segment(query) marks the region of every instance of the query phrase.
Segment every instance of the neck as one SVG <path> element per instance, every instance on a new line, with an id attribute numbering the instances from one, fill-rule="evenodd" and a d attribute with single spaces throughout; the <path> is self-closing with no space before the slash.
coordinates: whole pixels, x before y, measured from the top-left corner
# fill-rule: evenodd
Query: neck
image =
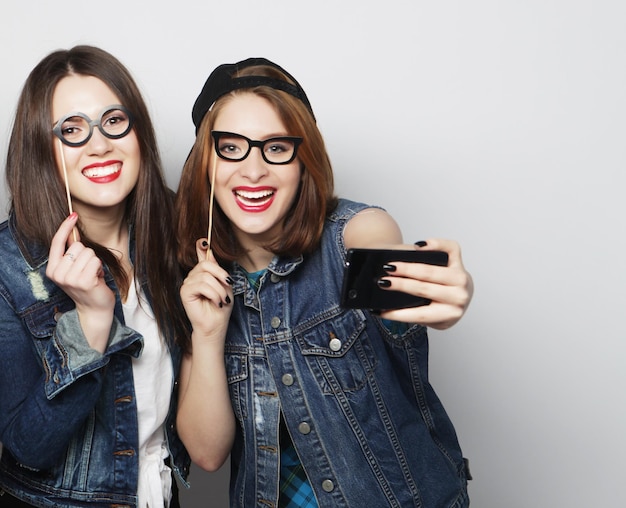
<path id="1" fill-rule="evenodd" d="M 100 208 L 96 209 L 79 206 L 75 206 L 82 228 L 91 240 L 99 244 L 109 248 L 121 250 L 125 252 L 127 250 L 128 228 L 125 219 L 124 206 L 113 207 L 105 209 Z"/>
<path id="2" fill-rule="evenodd" d="M 257 247 L 251 250 L 248 250 L 244 256 L 238 260 L 239 265 L 250 274 L 267 268 L 274 256 L 272 252 L 260 247 Z"/>
<path id="3" fill-rule="evenodd" d="M 269 239 L 272 238 L 272 234 L 266 233 L 258 235 L 246 234 L 234 227 L 234 233 L 243 249 L 244 247 L 245 253 L 241 258 L 237 260 L 238 264 L 248 272 L 251 273 L 267 268 L 274 257 L 274 253 L 262 246 L 269 244 Z M 280 234 L 278 232 L 274 234 Z"/>
<path id="4" fill-rule="evenodd" d="M 129 276 L 132 271 L 132 267 L 130 262 L 129 243 L 129 230 L 128 225 L 125 219 L 124 207 L 122 206 L 105 209 L 100 208 L 96 209 L 79 206 L 77 210 L 82 229 L 85 231 L 90 240 L 110 250 L 113 255 L 117 257 L 122 266 Z"/>

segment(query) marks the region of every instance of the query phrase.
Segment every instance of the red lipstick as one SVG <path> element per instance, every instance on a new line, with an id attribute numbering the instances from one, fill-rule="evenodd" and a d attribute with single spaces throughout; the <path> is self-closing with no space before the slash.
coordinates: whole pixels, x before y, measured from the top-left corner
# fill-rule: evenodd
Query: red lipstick
<path id="1" fill-rule="evenodd" d="M 233 195 L 238 206 L 245 212 L 258 213 L 265 211 L 271 206 L 275 197 L 276 188 L 264 186 L 262 187 L 238 187 L 233 190 Z"/>
<path id="2" fill-rule="evenodd" d="M 82 174 L 92 182 L 100 184 L 109 183 L 116 180 L 121 174 L 123 163 L 117 160 L 111 160 L 107 161 L 90 164 L 82 169 Z"/>

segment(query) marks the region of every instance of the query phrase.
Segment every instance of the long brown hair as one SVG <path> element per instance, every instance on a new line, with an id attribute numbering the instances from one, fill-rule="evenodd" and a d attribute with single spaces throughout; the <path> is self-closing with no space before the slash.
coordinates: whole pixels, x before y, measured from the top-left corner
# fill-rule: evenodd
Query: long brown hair
<path id="1" fill-rule="evenodd" d="M 195 142 L 184 166 L 179 185 L 176 202 L 179 242 L 178 253 L 180 262 L 188 269 L 197 263 L 195 240 L 207 235 L 210 184 L 207 171 L 210 162 L 215 155 L 210 134 L 216 119 L 225 103 L 240 94 L 252 93 L 264 98 L 274 107 L 290 135 L 304 137 L 297 156 L 302 168 L 302 181 L 291 211 L 287 215 L 282 236 L 272 244 L 265 247 L 278 255 L 294 256 L 312 252 L 319 244 L 326 216 L 336 207 L 337 199 L 334 193 L 334 182 L 332 168 L 322 136 L 310 111 L 305 104 L 288 93 L 266 86 L 258 86 L 253 88 L 235 90 L 219 98 L 201 122 Z M 212 249 L 219 262 L 229 262 L 237 259 L 245 252 L 233 233 L 230 221 L 215 201 L 213 218 Z M 232 77 L 248 76 L 267 76 L 291 82 L 288 77 L 273 67 L 265 66 L 249 66 Z"/>
<path id="2" fill-rule="evenodd" d="M 138 182 L 126 201 L 126 219 L 134 232 L 136 253 L 134 263 L 136 281 L 146 285 L 152 299 L 152 308 L 159 327 L 166 337 L 175 337 L 183 340 L 189 329 L 178 293 L 181 279 L 181 271 L 176 259 L 172 193 L 166 186 L 154 130 L 146 105 L 134 80 L 124 65 L 109 53 L 99 48 L 85 45 L 50 53 L 32 70 L 25 83 L 19 98 L 7 155 L 6 177 L 10 195 L 10 207 L 19 233 L 25 240 L 47 246 L 61 223 L 68 213 L 63 183 L 54 158 L 51 107 L 54 92 L 59 81 L 69 75 L 93 76 L 103 81 L 132 113 L 134 121 L 133 127 L 139 144 L 141 159 Z M 81 241 L 93 249 L 111 271 L 121 292 L 125 293 L 130 282 L 116 256 L 106 248 L 92 241 L 79 226 Z"/>

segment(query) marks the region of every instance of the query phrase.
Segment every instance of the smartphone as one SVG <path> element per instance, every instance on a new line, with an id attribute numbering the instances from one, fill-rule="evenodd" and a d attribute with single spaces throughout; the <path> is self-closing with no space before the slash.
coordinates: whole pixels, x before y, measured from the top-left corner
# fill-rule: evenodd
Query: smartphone
<path id="1" fill-rule="evenodd" d="M 448 253 L 441 251 L 378 249 L 348 249 L 342 286 L 341 305 L 347 308 L 358 308 L 379 311 L 421 306 L 431 304 L 429 299 L 397 291 L 380 288 L 377 284 L 378 279 L 387 275 L 394 275 L 383 270 L 383 265 L 397 261 L 423 263 L 440 266 L 448 266 Z"/>

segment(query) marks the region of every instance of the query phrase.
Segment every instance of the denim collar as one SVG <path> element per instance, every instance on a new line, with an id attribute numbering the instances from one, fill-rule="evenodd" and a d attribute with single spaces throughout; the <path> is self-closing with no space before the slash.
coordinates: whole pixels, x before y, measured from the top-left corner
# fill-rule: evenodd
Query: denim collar
<path id="1" fill-rule="evenodd" d="M 298 255 L 300 256 L 287 258 L 285 257 L 274 256 L 267 268 L 267 272 L 278 277 L 285 277 L 292 273 L 304 260 L 304 255 Z M 240 294 L 245 292 L 247 276 L 246 272 L 237 262 L 232 263 L 230 272 L 233 279 L 233 294 Z"/>
<path id="2" fill-rule="evenodd" d="M 9 231 L 17 244 L 22 255 L 28 264 L 30 268 L 36 268 L 47 262 L 49 253 L 49 246 L 41 243 L 30 240 L 23 236 L 17 227 L 15 216 L 13 213 L 10 213 L 8 220 Z M 129 225 L 129 254 L 132 262 L 135 258 L 135 241 L 133 224 Z"/>
<path id="3" fill-rule="evenodd" d="M 17 228 L 16 220 L 14 214 L 10 213 L 8 221 L 9 230 L 25 260 L 31 269 L 37 268 L 48 261 L 49 246 L 29 240 L 22 235 Z"/>

